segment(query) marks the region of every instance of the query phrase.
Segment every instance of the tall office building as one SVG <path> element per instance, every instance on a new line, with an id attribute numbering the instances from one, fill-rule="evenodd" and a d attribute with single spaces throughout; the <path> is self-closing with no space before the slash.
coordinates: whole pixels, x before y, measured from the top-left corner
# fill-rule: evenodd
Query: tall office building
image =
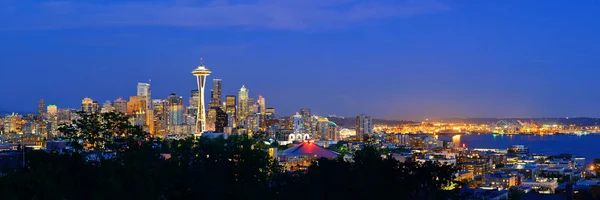
<path id="1" fill-rule="evenodd" d="M 98 101 L 93 101 L 92 104 L 92 111 L 93 113 L 97 113 L 101 111 L 100 110 L 101 107 Z"/>
<path id="2" fill-rule="evenodd" d="M 360 141 L 364 141 L 364 135 L 371 134 L 372 134 L 373 129 L 372 124 L 372 118 L 363 114 L 360 115 L 356 117 L 356 135 L 358 140 Z"/>
<path id="3" fill-rule="evenodd" d="M 240 90 L 239 89 L 238 96 L 238 102 L 237 121 L 245 125 L 245 121 L 246 121 L 249 114 L 249 106 L 248 97 L 249 91 L 245 88 L 244 84 Z"/>
<path id="4" fill-rule="evenodd" d="M 47 112 L 46 117 L 47 115 L 47 120 L 48 124 L 47 125 L 47 129 L 49 132 L 48 136 L 49 138 L 56 137 L 58 134 L 58 109 L 56 105 L 52 104 L 49 104 L 47 108 Z"/>
<path id="5" fill-rule="evenodd" d="M 81 110 L 84 112 L 88 113 L 92 113 L 93 111 L 93 100 L 90 98 L 87 97 L 83 99 L 82 102 Z"/>
<path id="6" fill-rule="evenodd" d="M 165 100 L 159 99 L 155 99 L 151 101 L 153 106 L 152 106 L 154 117 L 154 129 L 155 134 L 164 135 L 167 133 L 168 124 L 167 119 L 168 119 L 167 115 L 168 113 L 165 108 L 166 102 Z"/>
<path id="7" fill-rule="evenodd" d="M 145 97 L 146 106 L 146 110 L 149 110 L 151 107 L 152 106 L 150 102 L 151 102 L 151 87 L 149 83 L 145 83 L 139 82 L 137 86 L 137 96 L 141 96 Z"/>
<path id="8" fill-rule="evenodd" d="M 199 103 L 199 94 L 198 90 L 191 90 L 189 102 L 190 107 L 191 106 L 193 106 L 197 107 Z"/>
<path id="9" fill-rule="evenodd" d="M 167 98 L 165 103 L 166 107 L 166 111 L 168 112 L 167 117 L 167 122 L 168 126 L 173 127 L 177 126 L 185 124 L 184 123 L 184 118 L 183 120 L 184 114 L 183 99 L 181 96 L 177 96 L 175 93 L 171 93 Z"/>
<path id="10" fill-rule="evenodd" d="M 217 107 L 213 107 L 212 111 L 213 110 L 214 110 L 216 114 L 216 119 L 214 125 L 214 131 L 217 132 L 221 133 L 225 131 L 225 127 L 228 127 L 228 124 L 229 118 L 226 112 L 221 109 L 222 108 Z"/>
<path id="11" fill-rule="evenodd" d="M 146 114 L 147 108 L 146 96 L 130 96 L 130 100 L 127 104 L 128 107 L 127 112 L 131 117 L 132 115 L 133 124 L 137 126 L 144 126 L 148 124 L 149 123 L 146 123 L 147 118 Z"/>
<path id="12" fill-rule="evenodd" d="M 113 107 L 115 112 L 120 113 L 127 113 L 128 106 L 127 105 L 127 101 L 121 98 L 117 98 L 113 103 Z"/>
<path id="13" fill-rule="evenodd" d="M 265 129 L 266 131 L 266 121 L 265 117 L 266 113 L 266 103 L 265 98 L 261 95 L 259 95 L 258 100 L 258 112 L 260 113 L 259 118 L 260 129 L 264 131 Z"/>
<path id="14" fill-rule="evenodd" d="M 215 131 L 216 123 L 215 125 L 217 118 L 217 109 L 218 109 L 222 111 L 223 110 L 219 107 L 210 107 L 208 110 L 207 117 L 207 121 L 206 125 L 207 127 L 207 131 Z"/>
<path id="15" fill-rule="evenodd" d="M 296 114 L 292 116 L 292 120 L 293 134 L 300 134 L 305 133 L 304 126 L 304 121 L 302 115 L 301 115 L 298 113 L 296 113 Z"/>
<path id="16" fill-rule="evenodd" d="M 199 92 L 199 98 L 200 98 L 197 106 L 198 110 L 197 115 L 196 129 L 196 133 L 201 133 L 206 131 L 206 111 L 205 113 L 206 106 L 205 108 L 204 90 L 206 82 L 206 78 L 211 74 L 211 71 L 206 68 L 202 63 L 202 58 L 200 64 L 194 71 L 193 69 L 192 74 L 196 77 L 197 81 L 197 84 Z"/>
<path id="17" fill-rule="evenodd" d="M 308 134 L 313 134 L 311 130 L 312 125 L 311 114 L 311 110 L 308 108 L 304 108 L 302 109 L 301 109 L 299 114 L 302 116 L 304 124 L 304 132 Z"/>
<path id="18" fill-rule="evenodd" d="M 222 103 L 222 80 L 220 79 L 213 79 L 213 88 L 211 92 L 211 100 L 209 104 L 209 107 L 219 107 Z"/>
<path id="19" fill-rule="evenodd" d="M 227 122 L 230 126 L 235 127 L 236 125 L 235 121 L 236 117 L 236 96 L 234 95 L 227 95 L 226 98 L 225 107 L 225 111 L 228 116 L 231 116 L 229 117 L 231 120 Z"/>
<path id="20" fill-rule="evenodd" d="M 328 137 L 329 121 L 327 118 L 323 117 L 318 117 L 317 121 L 316 136 L 315 138 L 317 138 L 321 140 L 325 140 L 329 139 Z"/>
<path id="21" fill-rule="evenodd" d="M 55 116 L 57 116 L 58 112 L 58 109 L 56 105 L 52 104 L 51 104 L 47 106 L 47 113 L 48 117 Z"/>
<path id="22" fill-rule="evenodd" d="M 43 99 L 40 99 L 38 103 L 38 113 L 39 119 L 45 119 L 45 103 Z"/>
<path id="23" fill-rule="evenodd" d="M 114 108 L 111 102 L 107 100 L 107 101 L 104 102 L 101 109 L 101 113 L 106 113 L 115 111 L 114 110 Z"/>

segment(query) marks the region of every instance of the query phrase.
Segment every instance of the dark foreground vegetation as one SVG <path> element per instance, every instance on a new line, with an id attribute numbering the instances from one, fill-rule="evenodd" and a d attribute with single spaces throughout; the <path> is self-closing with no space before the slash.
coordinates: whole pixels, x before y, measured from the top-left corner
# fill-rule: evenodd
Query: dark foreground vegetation
<path id="1" fill-rule="evenodd" d="M 26 153 L 26 164 L 23 168 L 4 171 L 0 179 L 0 199 L 184 199 L 363 199 L 446 199 L 454 197 L 453 192 L 440 189 L 451 183 L 455 169 L 450 166 L 440 165 L 436 163 L 400 163 L 392 159 L 384 159 L 377 150 L 368 147 L 355 153 L 354 162 L 347 162 L 340 159 L 329 160 L 321 159 L 316 162 L 305 172 L 284 172 L 268 154 L 256 139 L 234 135 L 227 138 L 210 139 L 204 138 L 168 141 L 148 136 L 136 127 L 129 126 L 125 117 L 114 113 L 106 114 L 85 114 L 71 126 L 64 126 L 61 131 L 74 142 L 73 149 L 49 152 L 41 151 L 30 151 Z"/>

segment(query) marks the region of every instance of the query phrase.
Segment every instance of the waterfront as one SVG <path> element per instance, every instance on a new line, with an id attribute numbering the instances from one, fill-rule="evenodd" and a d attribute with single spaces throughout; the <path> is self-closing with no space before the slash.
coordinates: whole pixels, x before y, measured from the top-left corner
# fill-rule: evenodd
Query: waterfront
<path id="1" fill-rule="evenodd" d="M 460 146 L 465 145 L 469 149 L 478 148 L 505 149 L 511 145 L 516 144 L 522 144 L 529 148 L 531 153 L 539 153 L 556 155 L 562 153 L 568 153 L 585 157 L 586 159 L 586 163 L 591 163 L 594 158 L 600 158 L 600 152 L 595 149 L 596 145 L 600 144 L 600 135 L 587 135 L 583 136 L 571 135 L 507 135 L 482 134 L 473 134 L 469 135 L 460 135 Z M 440 139 L 447 140 L 453 140 L 452 136 L 440 136 Z M 454 141 L 457 141 L 455 136 Z"/>

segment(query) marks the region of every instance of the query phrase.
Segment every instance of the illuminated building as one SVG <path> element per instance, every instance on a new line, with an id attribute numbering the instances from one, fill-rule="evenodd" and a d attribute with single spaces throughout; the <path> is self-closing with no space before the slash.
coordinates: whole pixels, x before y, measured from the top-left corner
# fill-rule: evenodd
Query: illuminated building
<path id="1" fill-rule="evenodd" d="M 43 99 L 40 99 L 38 103 L 38 115 L 40 119 L 45 119 L 45 103 Z"/>
<path id="2" fill-rule="evenodd" d="M 320 139 L 321 140 L 328 140 L 329 121 L 327 118 L 323 117 L 319 117 L 317 120 L 316 138 Z"/>
<path id="3" fill-rule="evenodd" d="M 363 141 L 364 137 L 364 135 L 371 134 L 373 133 L 372 120 L 370 116 L 367 116 L 363 114 L 356 117 L 356 132 L 357 138 L 359 141 Z"/>
<path id="4" fill-rule="evenodd" d="M 235 127 L 236 125 L 235 121 L 236 117 L 236 96 L 234 95 L 227 95 L 226 98 L 225 107 L 225 111 L 228 116 L 230 116 L 228 122 L 232 127 Z"/>
<path id="5" fill-rule="evenodd" d="M 166 104 L 167 118 L 167 126 L 168 124 L 170 130 L 175 129 L 179 126 L 184 124 L 184 120 L 183 118 L 184 114 L 183 99 L 181 96 L 177 96 L 175 93 L 171 93 L 167 98 L 165 104 Z"/>
<path id="6" fill-rule="evenodd" d="M 198 105 L 199 101 L 199 94 L 198 90 L 191 90 L 189 102 L 189 105 L 196 106 Z"/>
<path id="7" fill-rule="evenodd" d="M 220 79 L 213 79 L 213 88 L 211 91 L 211 100 L 209 104 L 209 107 L 219 107 L 222 103 L 222 80 Z"/>
<path id="8" fill-rule="evenodd" d="M 505 172 L 496 172 L 492 174 L 486 174 L 484 179 L 487 185 L 488 185 L 493 188 L 498 188 L 507 190 L 508 189 L 513 186 L 516 186 L 518 181 L 516 176 L 508 176 L 510 175 L 503 173 Z"/>
<path id="9" fill-rule="evenodd" d="M 302 116 L 298 113 L 296 113 L 293 117 L 292 115 L 292 120 L 293 132 L 289 134 L 288 139 L 288 141 L 301 141 L 310 139 L 310 135 L 305 132 L 304 125 L 304 120 Z"/>
<path id="10" fill-rule="evenodd" d="M 127 105 L 127 101 L 121 98 L 119 98 L 113 102 L 113 107 L 115 112 L 120 113 L 127 113 L 128 106 Z"/>
<path id="11" fill-rule="evenodd" d="M 163 135 L 166 134 L 168 125 L 167 119 L 168 119 L 167 115 L 168 113 L 165 109 L 165 107 L 166 101 L 161 99 L 155 99 L 153 100 L 152 101 L 152 105 L 154 117 L 154 130 L 155 134 Z"/>
<path id="12" fill-rule="evenodd" d="M 228 122 L 229 118 L 227 113 L 220 108 L 219 107 L 215 107 L 211 110 L 214 110 L 216 114 L 216 120 L 214 124 L 214 128 L 215 132 L 225 132 L 225 128 L 228 127 Z"/>
<path id="13" fill-rule="evenodd" d="M 328 125 L 327 134 L 327 140 L 341 140 L 340 133 L 341 129 L 337 124 L 332 121 L 329 121 Z"/>
<path id="14" fill-rule="evenodd" d="M 139 82 L 137 86 L 137 96 L 141 96 L 145 97 L 146 106 L 146 110 L 149 110 L 151 107 L 152 106 L 150 102 L 151 102 L 151 88 L 149 83 L 143 83 Z"/>
<path id="15" fill-rule="evenodd" d="M 197 118 L 196 123 L 196 133 L 201 133 L 206 131 L 206 119 L 204 91 L 206 81 L 206 77 L 210 75 L 211 71 L 206 68 L 202 63 L 202 58 L 200 64 L 194 71 L 193 69 L 192 74 L 196 77 L 199 94 L 199 101 L 196 107 L 198 108 L 197 115 L 196 113 Z"/>
<path id="16" fill-rule="evenodd" d="M 215 131 L 216 124 L 215 124 L 217 120 L 217 108 L 221 110 L 221 111 L 223 110 L 219 108 L 221 107 L 210 107 L 207 114 L 207 130 L 210 131 Z"/>
<path id="17" fill-rule="evenodd" d="M 239 89 L 238 96 L 238 105 L 237 116 L 237 120 L 240 124 L 241 125 L 245 125 L 246 118 L 248 117 L 249 113 L 249 101 L 248 97 L 249 91 L 245 88 L 244 84 L 240 90 Z"/>
<path id="18" fill-rule="evenodd" d="M 58 112 L 58 109 L 56 105 L 52 104 L 50 104 L 49 106 L 48 104 L 47 111 L 48 117 L 53 116 L 57 116 Z"/>
<path id="19" fill-rule="evenodd" d="M 260 112 L 259 121 L 261 131 L 266 129 L 266 121 L 265 117 L 266 113 L 266 101 L 264 97 L 260 95 L 259 94 L 258 101 L 258 111 Z"/>
<path id="20" fill-rule="evenodd" d="M 130 96 L 129 102 L 127 104 L 128 108 L 126 113 L 133 117 L 130 119 L 133 120 L 133 125 L 140 126 L 144 126 L 148 124 L 149 123 L 146 123 L 147 118 L 146 114 L 147 108 L 146 96 Z"/>
<path id="21" fill-rule="evenodd" d="M 318 145 L 313 142 L 304 142 L 291 148 L 287 149 L 283 151 L 278 154 L 278 160 L 285 170 L 292 171 L 301 171 L 305 170 L 316 160 L 322 158 L 333 159 L 338 157 L 338 153 L 332 151 L 324 148 Z"/>
<path id="22" fill-rule="evenodd" d="M 98 101 L 93 101 L 92 104 L 92 111 L 93 113 L 97 113 L 100 112 L 100 103 L 99 105 Z"/>
<path id="23" fill-rule="evenodd" d="M 104 102 L 102 106 L 101 113 L 106 113 L 115 111 L 114 110 L 114 109 L 111 102 L 107 100 L 107 101 Z"/>
<path id="24" fill-rule="evenodd" d="M 83 99 L 82 102 L 81 110 L 84 112 L 88 113 L 92 113 L 93 111 L 93 100 L 90 98 L 87 97 Z"/>
<path id="25" fill-rule="evenodd" d="M 307 108 L 303 108 L 305 109 L 301 109 L 299 114 L 302 116 L 303 120 L 303 128 L 304 128 L 303 132 L 310 134 L 314 134 L 311 131 L 311 126 L 312 122 L 311 117 L 311 110 Z"/>

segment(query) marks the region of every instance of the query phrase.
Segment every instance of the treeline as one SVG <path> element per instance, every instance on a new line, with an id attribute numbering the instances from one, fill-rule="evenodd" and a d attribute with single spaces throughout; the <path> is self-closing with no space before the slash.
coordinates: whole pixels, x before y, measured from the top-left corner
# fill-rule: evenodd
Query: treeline
<path id="1" fill-rule="evenodd" d="M 316 162 L 305 172 L 284 172 L 259 144 L 263 142 L 242 135 L 226 138 L 211 139 L 205 138 L 168 141 L 145 136 L 139 129 L 118 122 L 124 118 L 117 116 L 108 117 L 95 114 L 82 118 L 72 126 L 66 126 L 62 129 L 67 136 L 77 140 L 72 140 L 77 148 L 70 151 L 58 151 L 54 152 L 32 151 L 26 154 L 27 166 L 21 169 L 5 171 L 0 178 L 0 199 L 7 199 L 369 199 L 374 198 L 415 199 L 446 199 L 454 197 L 453 193 L 441 189 L 452 183 L 454 167 L 430 163 L 400 163 L 392 159 L 384 159 L 377 150 L 369 147 L 355 153 L 354 162 L 347 162 L 340 159 L 329 160 L 321 159 Z M 103 128 L 116 128 L 108 124 L 121 124 L 112 134 Z M 97 140 L 82 134 L 91 134 L 101 139 Z"/>

